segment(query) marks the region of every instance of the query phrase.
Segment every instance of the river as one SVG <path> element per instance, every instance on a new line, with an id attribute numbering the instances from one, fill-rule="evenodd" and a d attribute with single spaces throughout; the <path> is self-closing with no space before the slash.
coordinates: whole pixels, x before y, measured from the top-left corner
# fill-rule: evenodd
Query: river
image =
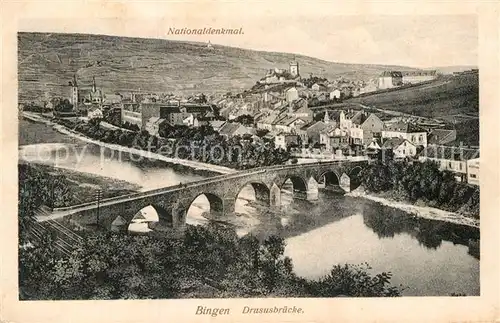
<path id="1" fill-rule="evenodd" d="M 468 239 L 479 239 L 479 230 L 463 226 L 432 220 L 416 218 L 402 211 L 362 198 L 336 195 L 332 193 L 319 191 L 318 201 L 311 202 L 292 199 L 290 184 L 282 190 L 282 210 L 273 211 L 255 202 L 253 189 L 249 186 L 243 189 L 236 204 L 236 216 L 228 222 L 235 226 L 239 235 L 251 233 L 262 239 L 274 233 L 286 238 L 285 254 L 292 259 L 295 271 L 298 275 L 309 278 L 318 278 L 327 274 L 333 265 L 346 263 L 357 264 L 368 262 L 374 272 L 388 271 L 393 274 L 391 284 L 404 286 L 403 296 L 445 296 L 455 292 L 470 295 L 479 295 L 479 252 L 469 252 Z M 20 120 L 20 145 L 26 145 L 22 151 L 24 156 L 41 159 L 36 161 L 67 169 L 125 180 L 138 185 L 144 190 L 198 180 L 207 176 L 199 173 L 191 172 L 185 168 L 145 166 L 125 156 L 105 150 L 104 164 L 101 159 L 101 149 L 97 146 L 72 140 L 47 126 Z M 203 195 L 195 200 L 188 212 L 188 224 L 201 225 L 209 222 L 201 215 L 209 210 L 208 200 Z M 32 152 L 47 151 L 42 159 Z M 63 150 L 64 155 L 53 153 Z"/>

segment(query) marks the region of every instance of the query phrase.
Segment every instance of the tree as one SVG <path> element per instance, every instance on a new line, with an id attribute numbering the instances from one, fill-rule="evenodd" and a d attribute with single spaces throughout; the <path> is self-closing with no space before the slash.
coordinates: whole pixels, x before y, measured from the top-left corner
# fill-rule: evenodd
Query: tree
<path id="1" fill-rule="evenodd" d="M 69 101 L 68 99 L 63 99 L 59 97 L 55 97 L 50 100 L 50 102 L 55 111 L 60 112 L 69 112 L 73 111 L 73 106 Z"/>
<path id="2" fill-rule="evenodd" d="M 389 272 L 384 272 L 371 277 L 368 272 L 371 268 L 367 264 L 359 265 L 345 265 L 338 265 L 334 266 L 329 274 L 315 285 L 317 289 L 314 292 L 317 296 L 322 297 L 348 296 L 355 297 L 367 297 L 390 296 L 400 296 L 401 290 L 395 287 L 391 287 L 389 284 L 392 274 Z"/>

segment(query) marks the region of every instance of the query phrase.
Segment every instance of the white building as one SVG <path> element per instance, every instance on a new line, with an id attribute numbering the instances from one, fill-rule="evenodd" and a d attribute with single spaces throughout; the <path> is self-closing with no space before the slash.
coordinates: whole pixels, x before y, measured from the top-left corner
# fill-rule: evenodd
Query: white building
<path id="1" fill-rule="evenodd" d="M 475 185 L 478 185 L 479 171 L 479 149 L 474 148 L 456 147 L 451 146 L 429 145 L 419 154 L 419 161 L 425 161 L 430 160 L 438 163 L 439 169 L 453 172 L 457 181 L 467 181 L 470 177 Z M 468 176 L 469 168 L 469 160 L 470 162 L 470 171 L 472 172 L 472 176 Z"/>
<path id="2" fill-rule="evenodd" d="M 391 138 L 386 140 L 382 146 L 382 149 L 392 149 L 395 158 L 399 158 L 414 157 L 417 153 L 417 147 L 412 143 L 406 139 L 402 138 Z"/>
<path id="3" fill-rule="evenodd" d="M 469 184 L 476 185 L 480 185 L 479 182 L 479 173 L 480 163 L 479 158 L 473 158 L 475 159 L 468 160 L 467 163 L 467 181 Z"/>
<path id="4" fill-rule="evenodd" d="M 299 98 L 298 91 L 295 87 L 291 87 L 293 88 L 290 88 L 286 91 L 285 96 L 287 102 L 293 102 L 293 101 L 298 99 Z"/>
<path id="5" fill-rule="evenodd" d="M 336 99 L 340 99 L 341 95 L 341 91 L 339 89 L 336 89 L 332 90 L 329 94 L 330 101 L 331 100 Z"/>
<path id="6" fill-rule="evenodd" d="M 427 132 L 423 129 L 417 126 L 410 123 L 401 121 L 388 126 L 382 131 L 382 138 L 401 138 L 406 139 L 415 145 L 420 146 L 427 147 Z"/>
<path id="7" fill-rule="evenodd" d="M 364 137 L 363 130 L 362 128 L 352 127 L 348 130 L 349 132 L 349 134 L 350 140 L 352 144 L 361 145 L 364 143 L 363 140 Z"/>

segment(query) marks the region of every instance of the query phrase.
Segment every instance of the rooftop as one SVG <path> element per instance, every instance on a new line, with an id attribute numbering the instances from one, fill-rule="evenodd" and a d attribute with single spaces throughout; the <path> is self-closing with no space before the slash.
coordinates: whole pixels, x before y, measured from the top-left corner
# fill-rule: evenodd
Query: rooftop
<path id="1" fill-rule="evenodd" d="M 384 71 L 383 73 L 382 71 L 381 77 L 403 77 L 402 72 L 398 71 Z"/>
<path id="2" fill-rule="evenodd" d="M 426 132 L 426 130 L 412 123 L 402 121 L 398 121 L 398 122 L 388 125 L 386 128 L 387 131 L 391 131 L 408 133 L 425 132 Z"/>
<path id="3" fill-rule="evenodd" d="M 402 138 L 390 138 L 386 140 L 382 146 L 382 148 L 396 148 L 398 147 L 406 141 L 407 141 L 406 139 Z M 414 145 L 409 142 L 408 143 L 410 144 L 414 146 Z"/>
<path id="4" fill-rule="evenodd" d="M 452 146 L 432 145 L 428 145 L 419 155 L 419 157 L 431 158 L 435 159 L 458 160 L 469 160 L 479 158 L 479 148 L 459 147 Z"/>

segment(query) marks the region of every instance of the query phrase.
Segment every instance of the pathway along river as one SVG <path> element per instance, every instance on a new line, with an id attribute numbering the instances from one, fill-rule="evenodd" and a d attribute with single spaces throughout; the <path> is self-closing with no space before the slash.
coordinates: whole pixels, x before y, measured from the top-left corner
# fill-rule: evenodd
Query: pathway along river
<path id="1" fill-rule="evenodd" d="M 290 186 L 284 188 L 282 194 L 283 208 L 278 212 L 272 212 L 264 206 L 255 203 L 253 190 L 249 185 L 241 191 L 235 210 L 240 215 L 227 221 L 235 225 L 240 236 L 249 232 L 261 238 L 274 234 L 284 237 L 287 244 L 285 252 L 292 259 L 296 273 L 303 277 L 318 278 L 328 273 L 333 265 L 348 263 L 354 264 L 369 263 L 374 272 L 389 271 L 393 273 L 392 284 L 406 286 L 403 295 L 428 296 L 449 295 L 453 293 L 463 293 L 469 295 L 479 295 L 479 254 L 469 250 L 468 240 L 479 238 L 479 230 L 472 228 L 436 221 L 416 218 L 404 212 L 364 199 L 337 195 L 320 190 L 318 202 L 310 202 L 291 199 Z M 56 161 L 53 153 L 43 162 L 67 169 L 122 179 L 139 185 L 146 189 L 198 180 L 204 177 L 190 172 L 176 170 L 172 168 L 142 167 L 128 158 L 119 159 L 117 154 L 111 161 L 101 164 L 99 147 L 75 141 L 58 133 L 49 127 L 20 119 L 20 145 L 38 145 L 33 147 L 48 150 L 74 146 L 68 159 Z M 208 222 L 201 214 L 210 208 L 206 199 L 202 195 L 193 203 L 188 213 L 188 223 L 202 225 Z M 81 162 L 75 163 L 76 155 L 83 152 Z M 50 145 L 50 143 L 61 143 L 61 145 Z"/>

